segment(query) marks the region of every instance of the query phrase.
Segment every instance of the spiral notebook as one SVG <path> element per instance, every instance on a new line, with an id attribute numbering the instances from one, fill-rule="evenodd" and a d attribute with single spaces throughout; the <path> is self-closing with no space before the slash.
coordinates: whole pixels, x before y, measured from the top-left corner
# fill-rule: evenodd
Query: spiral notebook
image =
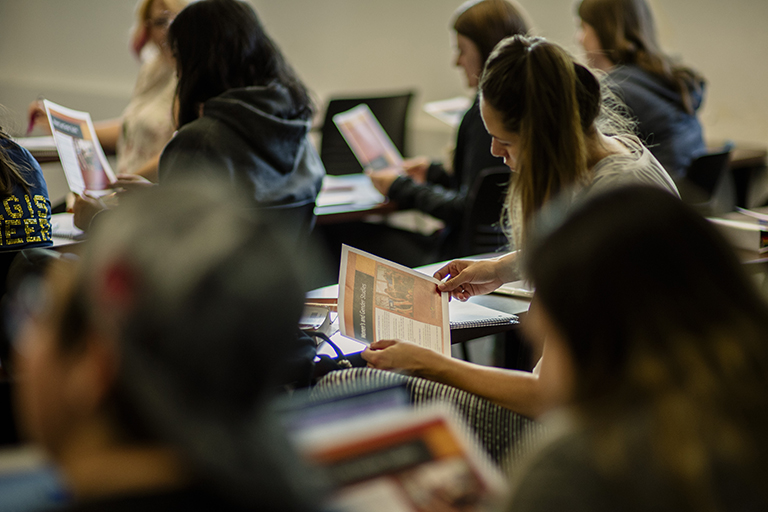
<path id="1" fill-rule="evenodd" d="M 470 302 L 462 302 L 454 300 L 449 303 L 450 329 L 460 329 L 486 327 L 519 324 L 519 318 L 517 315 L 506 313 Z"/>

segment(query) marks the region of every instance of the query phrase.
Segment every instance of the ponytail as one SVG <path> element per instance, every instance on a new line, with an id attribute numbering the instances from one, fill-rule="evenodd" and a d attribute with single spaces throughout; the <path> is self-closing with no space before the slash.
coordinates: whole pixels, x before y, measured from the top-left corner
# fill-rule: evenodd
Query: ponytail
<path id="1" fill-rule="evenodd" d="M 595 128 L 595 120 L 600 112 L 601 94 L 600 84 L 591 72 L 575 62 L 565 50 L 541 38 L 516 36 L 501 41 L 489 58 L 479 85 L 483 101 L 499 113 L 506 130 L 520 135 L 520 141 L 517 162 L 517 175 L 509 189 L 504 214 L 505 225 L 509 228 L 521 224 L 514 219 L 520 214 L 523 227 L 541 206 L 566 188 L 589 184 L 586 138 Z M 521 234 L 511 233 L 518 245 L 524 238 L 524 230 Z"/>

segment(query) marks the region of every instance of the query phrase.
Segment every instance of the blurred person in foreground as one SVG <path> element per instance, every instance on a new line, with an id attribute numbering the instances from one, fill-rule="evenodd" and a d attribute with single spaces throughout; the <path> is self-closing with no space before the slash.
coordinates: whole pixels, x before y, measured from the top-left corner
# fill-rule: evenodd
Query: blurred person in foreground
<path id="1" fill-rule="evenodd" d="M 594 198 L 560 223 L 550 215 L 548 233 L 532 241 L 525 263 L 536 290 L 536 299 L 525 325 L 530 340 L 546 347 L 553 378 L 546 381 L 547 402 L 561 407 L 545 421 L 559 434 L 530 462 L 518 482 L 509 509 L 518 512 L 562 510 L 583 511 L 647 510 L 664 511 L 755 511 L 768 509 L 768 360 L 768 307 L 744 272 L 732 249 L 707 221 L 669 194 L 652 188 L 631 187 Z"/>
<path id="2" fill-rule="evenodd" d="M 60 468 L 74 498 L 70 510 L 312 510 L 306 495 L 310 490 L 290 448 L 264 406 L 277 386 L 297 331 L 304 296 L 295 259 L 277 236 L 275 227 L 257 218 L 227 190 L 208 181 L 202 186 L 183 183 L 136 192 L 96 227 L 80 265 L 58 263 L 53 265 L 45 282 L 24 287 L 16 304 L 28 317 L 18 337 L 18 411 L 24 431 L 43 447 Z"/>

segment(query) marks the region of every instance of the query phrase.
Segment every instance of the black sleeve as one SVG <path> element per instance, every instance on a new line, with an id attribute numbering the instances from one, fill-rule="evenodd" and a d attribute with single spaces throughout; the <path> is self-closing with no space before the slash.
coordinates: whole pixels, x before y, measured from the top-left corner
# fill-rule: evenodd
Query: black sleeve
<path id="1" fill-rule="evenodd" d="M 467 191 L 462 189 L 456 190 L 447 189 L 439 185 L 428 183 L 418 184 L 409 178 L 401 175 L 395 180 L 390 188 L 388 195 L 402 209 L 417 209 L 444 221 L 449 224 L 457 225 L 462 220 Z"/>

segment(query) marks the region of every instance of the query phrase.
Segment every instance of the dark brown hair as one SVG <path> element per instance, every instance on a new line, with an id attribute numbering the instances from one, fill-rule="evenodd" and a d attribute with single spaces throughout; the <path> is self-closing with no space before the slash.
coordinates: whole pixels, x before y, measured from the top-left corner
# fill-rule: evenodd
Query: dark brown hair
<path id="1" fill-rule="evenodd" d="M 724 469 L 749 490 L 763 490 L 766 479 L 768 412 L 768 309 L 731 249 L 711 224 L 667 191 L 635 185 L 597 196 L 565 217 L 556 227 L 536 241 L 533 236 L 525 259 L 528 273 L 536 287 L 536 297 L 562 334 L 571 355 L 575 372 L 575 400 L 584 420 L 595 435 L 592 453 L 599 465 L 613 477 L 634 479 L 618 472 L 633 467 L 633 457 L 647 456 L 651 471 L 670 484 L 671 496 L 681 497 L 679 510 L 714 510 L 713 492 Z"/>
<path id="2" fill-rule="evenodd" d="M 695 113 L 690 90 L 698 90 L 704 85 L 704 78 L 692 69 L 678 64 L 662 52 L 657 41 L 656 26 L 650 7 L 645 0 L 583 0 L 578 7 L 578 17 L 594 29 L 607 58 L 615 65 L 630 64 L 635 65 L 658 77 L 670 87 L 680 93 L 685 111 L 690 114 Z"/>
<path id="3" fill-rule="evenodd" d="M 520 6 L 515 3 L 505 0 L 471 0 L 462 4 L 456 12 L 453 27 L 456 32 L 468 38 L 477 46 L 482 58 L 483 63 L 487 60 L 494 47 L 504 38 L 518 34 L 528 34 L 529 26 L 524 12 Z"/>
<path id="4" fill-rule="evenodd" d="M 179 79 L 177 88 L 178 108 L 178 127 L 182 126 L 199 118 L 199 106 L 209 99 L 217 96 L 231 89 L 258 85 L 263 86 L 275 82 L 287 88 L 293 101 L 293 112 L 289 114 L 292 118 L 310 118 L 315 109 L 308 90 L 288 63 L 279 48 L 268 35 L 251 5 L 241 0 L 202 0 L 190 4 L 177 15 L 169 29 L 169 43 L 177 63 Z"/>
<path id="5" fill-rule="evenodd" d="M 0 127 L 0 197 L 5 197 L 13 194 L 14 190 L 17 185 L 22 187 L 26 194 L 29 194 L 29 189 L 31 185 L 25 178 L 19 165 L 12 161 L 5 151 L 5 145 L 12 143 L 11 138 Z"/>

